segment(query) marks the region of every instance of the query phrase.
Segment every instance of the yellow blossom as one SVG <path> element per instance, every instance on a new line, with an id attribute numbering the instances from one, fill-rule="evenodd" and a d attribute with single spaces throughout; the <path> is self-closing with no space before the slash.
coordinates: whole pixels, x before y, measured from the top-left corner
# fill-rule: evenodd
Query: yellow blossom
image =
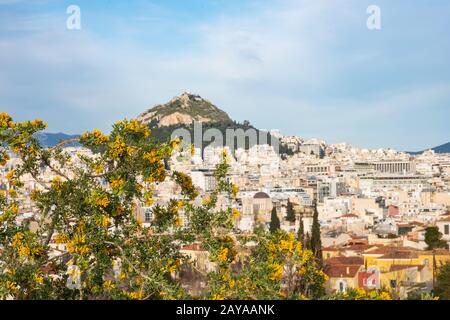
<path id="1" fill-rule="evenodd" d="M 95 173 L 98 175 L 102 174 L 104 172 L 105 168 L 102 164 L 95 164 L 93 168 Z"/>
<path id="2" fill-rule="evenodd" d="M 106 197 L 108 196 L 104 196 L 96 200 L 96 204 L 101 207 L 106 208 L 109 204 L 109 199 Z"/>
<path id="3" fill-rule="evenodd" d="M 135 300 L 139 300 L 143 299 L 144 292 L 141 290 L 139 291 L 137 291 L 129 293 L 129 295 L 128 295 L 130 299 Z"/>
<path id="4" fill-rule="evenodd" d="M 43 276 L 39 275 L 40 274 L 35 274 L 34 278 L 36 283 L 39 284 L 43 284 L 44 280 Z"/>
<path id="5" fill-rule="evenodd" d="M 229 249 L 225 247 L 226 248 L 222 248 L 218 256 L 218 260 L 222 262 L 224 262 L 228 260 L 228 257 Z"/>
<path id="6" fill-rule="evenodd" d="M 11 212 L 11 213 L 15 215 L 18 214 L 19 210 L 19 208 L 17 204 L 15 203 L 11 205 L 9 209 Z"/>
<path id="7" fill-rule="evenodd" d="M 113 159 L 118 158 L 123 155 L 126 151 L 126 149 L 127 147 L 125 142 L 122 137 L 118 136 L 117 136 L 114 142 L 110 145 L 109 153 Z"/>
<path id="8" fill-rule="evenodd" d="M 19 255 L 23 257 L 27 257 L 31 255 L 31 252 L 29 247 L 25 246 L 21 246 L 19 249 Z"/>
<path id="9" fill-rule="evenodd" d="M 175 221 L 175 225 L 177 226 L 181 226 L 183 223 L 182 219 L 178 216 Z"/>
<path id="10" fill-rule="evenodd" d="M 12 247 L 15 248 L 16 248 L 22 244 L 22 240 L 24 239 L 24 234 L 21 232 L 19 232 L 15 234 L 12 239 Z"/>
<path id="11" fill-rule="evenodd" d="M 116 189 L 116 190 L 120 189 L 124 186 L 125 182 L 122 178 L 116 178 L 118 179 L 113 179 L 110 184 L 112 189 Z"/>
<path id="12" fill-rule="evenodd" d="M 106 280 L 103 284 L 104 289 L 109 291 L 115 288 L 115 283 L 114 285 L 113 281 L 109 280 L 107 282 Z"/>
<path id="13" fill-rule="evenodd" d="M 234 219 L 236 220 L 240 218 L 241 214 L 239 210 L 237 208 L 233 208 L 232 210 L 232 214 L 233 218 Z"/>
<path id="14" fill-rule="evenodd" d="M 282 278 L 283 274 L 283 266 L 279 264 L 276 264 L 272 265 L 272 267 L 273 271 L 274 270 L 270 276 L 270 279 L 273 280 L 280 280 Z"/>
<path id="15" fill-rule="evenodd" d="M 54 236 L 54 242 L 57 244 L 64 244 L 68 242 L 69 240 L 67 236 L 67 235 L 62 234 L 58 234 Z"/>
<path id="16" fill-rule="evenodd" d="M 15 282 L 7 281 L 6 282 L 6 288 L 9 290 L 13 291 L 17 290 L 17 284 Z"/>
<path id="17" fill-rule="evenodd" d="M 108 227 L 109 223 L 109 217 L 104 215 L 103 214 L 101 221 L 102 226 L 104 227 Z"/>
<path id="18" fill-rule="evenodd" d="M 61 182 L 61 177 L 57 176 L 58 177 L 53 178 L 52 183 L 52 188 L 56 190 L 56 191 L 60 191 L 61 190 L 61 186 L 62 180 Z"/>

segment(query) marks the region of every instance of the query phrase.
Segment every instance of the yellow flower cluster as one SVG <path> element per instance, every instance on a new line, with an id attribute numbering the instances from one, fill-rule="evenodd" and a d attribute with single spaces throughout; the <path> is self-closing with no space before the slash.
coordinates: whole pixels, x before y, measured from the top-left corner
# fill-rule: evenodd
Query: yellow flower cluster
<path id="1" fill-rule="evenodd" d="M 237 220 L 239 219 L 241 215 L 240 211 L 236 208 L 233 208 L 232 211 L 232 215 L 233 219 Z"/>
<path id="2" fill-rule="evenodd" d="M 37 255 L 42 254 L 43 250 L 42 248 L 38 246 L 34 246 L 30 247 L 30 245 L 27 245 L 26 242 L 27 235 L 22 232 L 18 232 L 13 236 L 12 240 L 12 244 L 11 244 L 14 249 L 16 249 L 20 257 L 28 257 Z"/>
<path id="3" fill-rule="evenodd" d="M 282 277 L 284 272 L 283 267 L 281 264 L 273 264 L 270 266 L 273 271 L 272 272 L 270 276 L 270 279 L 275 281 L 277 280 L 281 280 Z"/>
<path id="4" fill-rule="evenodd" d="M 9 210 L 12 214 L 17 215 L 19 211 L 19 207 L 18 204 L 14 203 L 10 205 Z"/>
<path id="5" fill-rule="evenodd" d="M 6 165 L 7 161 L 11 159 L 10 158 L 8 154 L 3 152 L 1 153 L 0 154 L 0 165 L 2 166 Z"/>
<path id="6" fill-rule="evenodd" d="M 125 182 L 122 178 L 116 178 L 118 179 L 113 179 L 110 184 L 112 189 L 117 190 L 119 190 L 124 186 Z"/>
<path id="7" fill-rule="evenodd" d="M 109 225 L 110 220 L 108 216 L 104 215 L 103 215 L 101 219 L 101 225 L 104 227 L 108 227 Z"/>
<path id="8" fill-rule="evenodd" d="M 110 203 L 108 197 L 105 195 L 97 199 L 96 200 L 96 205 L 100 206 L 101 207 L 106 208 L 109 204 Z"/>
<path id="9" fill-rule="evenodd" d="M 176 226 L 182 226 L 183 222 L 183 221 L 180 216 L 176 216 L 178 217 L 176 218 L 174 223 L 175 223 Z"/>
<path id="10" fill-rule="evenodd" d="M 142 300 L 144 296 L 144 292 L 141 290 L 138 291 L 130 292 L 128 295 L 129 298 L 133 300 Z"/>
<path id="11" fill-rule="evenodd" d="M 146 138 L 150 137 L 151 133 L 151 132 L 147 125 L 141 122 L 134 119 L 133 120 L 127 121 L 128 120 L 120 121 L 116 124 L 120 126 L 121 126 L 126 130 L 132 133 L 137 134 L 141 134 Z"/>
<path id="12" fill-rule="evenodd" d="M 156 149 L 155 151 L 154 149 L 150 151 L 145 153 L 143 157 L 145 160 L 149 161 L 150 164 L 153 164 L 159 161 L 160 160 L 157 156 Z"/>
<path id="13" fill-rule="evenodd" d="M 43 284 L 44 280 L 43 276 L 39 274 L 35 274 L 34 277 L 35 282 L 38 284 Z"/>
<path id="14" fill-rule="evenodd" d="M 238 191 L 239 193 L 239 188 L 238 186 L 233 184 L 232 187 L 232 194 L 234 198 L 236 198 Z"/>
<path id="15" fill-rule="evenodd" d="M 55 191 L 60 191 L 61 189 L 62 182 L 61 177 L 57 176 L 58 177 L 53 178 L 51 186 Z"/>
<path id="16" fill-rule="evenodd" d="M 127 146 L 124 140 L 121 136 L 117 136 L 115 140 L 109 147 L 109 155 L 114 159 L 121 157 L 127 150 Z"/>
<path id="17" fill-rule="evenodd" d="M 165 265 L 165 266 L 161 268 L 162 273 L 163 272 L 167 272 L 172 273 L 176 271 L 180 266 L 181 265 L 181 261 L 182 260 L 178 259 L 174 261 L 173 259 L 169 259 Z"/>
<path id="18" fill-rule="evenodd" d="M 65 244 L 69 242 L 69 239 L 67 235 L 63 234 L 58 234 L 54 236 L 54 242 L 57 244 Z"/>
<path id="19" fill-rule="evenodd" d="M 84 140 L 90 140 L 91 143 L 96 146 L 102 145 L 108 142 L 109 141 L 109 137 L 103 134 L 100 130 L 96 129 L 94 129 L 92 133 L 90 132 L 84 133 L 81 135 L 81 139 Z"/>
<path id="20" fill-rule="evenodd" d="M 181 143 L 181 140 L 179 139 L 175 139 L 171 141 L 170 142 L 170 146 L 172 149 L 176 149 Z"/>
<path id="21" fill-rule="evenodd" d="M 218 256 L 218 260 L 222 262 L 226 262 L 228 259 L 228 257 L 229 249 L 225 247 L 226 248 L 222 248 Z"/>
<path id="22" fill-rule="evenodd" d="M 104 172 L 105 168 L 102 164 L 95 164 L 93 167 L 94 172 L 98 175 L 102 174 Z"/>
<path id="23" fill-rule="evenodd" d="M 103 283 L 103 288 L 108 291 L 109 291 L 115 288 L 115 283 L 113 281 L 109 280 L 108 280 Z"/>
<path id="24" fill-rule="evenodd" d="M 7 281 L 6 282 L 6 288 L 11 291 L 16 291 L 17 289 L 17 284 L 15 282 Z"/>
<path id="25" fill-rule="evenodd" d="M 12 238 L 12 247 L 15 248 L 19 247 L 21 245 L 24 238 L 24 234 L 21 232 L 17 232 Z"/>
<path id="26" fill-rule="evenodd" d="M 0 127 L 3 128 L 14 128 L 15 126 L 14 121 L 13 123 L 12 118 L 8 113 L 2 112 L 0 112 Z"/>
<path id="27" fill-rule="evenodd" d="M 90 248 L 86 243 L 85 227 L 85 223 L 84 221 L 80 221 L 75 234 L 71 240 L 71 241 L 67 243 L 67 250 L 71 253 L 86 254 L 92 251 L 91 250 Z"/>

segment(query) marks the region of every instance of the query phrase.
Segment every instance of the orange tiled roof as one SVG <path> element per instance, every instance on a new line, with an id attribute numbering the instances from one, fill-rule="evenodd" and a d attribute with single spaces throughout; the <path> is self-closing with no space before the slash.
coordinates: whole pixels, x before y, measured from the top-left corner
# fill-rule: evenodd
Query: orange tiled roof
<path id="1" fill-rule="evenodd" d="M 348 278 L 352 278 L 356 276 L 361 267 L 360 265 L 326 265 L 324 269 L 325 274 L 331 278 L 342 277 Z"/>
<path id="2" fill-rule="evenodd" d="M 406 269 L 417 267 L 418 271 L 421 271 L 424 267 L 424 265 L 420 265 L 404 264 L 405 265 L 399 264 L 395 264 L 397 265 L 391 265 L 389 270 L 390 272 L 403 270 Z"/>

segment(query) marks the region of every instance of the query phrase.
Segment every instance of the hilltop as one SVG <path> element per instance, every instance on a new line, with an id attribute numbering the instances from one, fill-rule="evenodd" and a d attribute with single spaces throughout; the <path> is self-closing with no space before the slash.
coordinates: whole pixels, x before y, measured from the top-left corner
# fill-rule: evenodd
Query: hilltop
<path id="1" fill-rule="evenodd" d="M 205 123 L 231 123 L 233 122 L 226 112 L 223 111 L 207 100 L 198 95 L 192 94 L 188 92 L 184 92 L 179 96 L 175 97 L 167 103 L 157 105 L 150 109 L 140 114 L 137 119 L 153 127 L 166 127 L 176 125 L 183 125 L 190 126 L 194 120 L 195 121 Z"/>

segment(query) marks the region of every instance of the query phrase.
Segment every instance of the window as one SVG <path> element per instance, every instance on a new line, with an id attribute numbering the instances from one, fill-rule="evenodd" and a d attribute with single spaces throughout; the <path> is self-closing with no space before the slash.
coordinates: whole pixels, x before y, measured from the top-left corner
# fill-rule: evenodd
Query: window
<path id="1" fill-rule="evenodd" d="M 339 282 L 339 292 L 344 292 L 345 290 L 345 286 L 344 282 Z"/>
<path id="2" fill-rule="evenodd" d="M 390 284 L 391 288 L 396 288 L 397 286 L 397 281 L 395 280 L 390 280 Z"/>
<path id="3" fill-rule="evenodd" d="M 152 217 L 152 213 L 150 209 L 145 209 L 144 216 L 145 222 L 150 222 Z"/>
<path id="4" fill-rule="evenodd" d="M 449 235 L 450 231 L 449 233 L 449 225 L 447 224 L 445 225 L 444 226 L 444 233 L 445 235 Z"/>

